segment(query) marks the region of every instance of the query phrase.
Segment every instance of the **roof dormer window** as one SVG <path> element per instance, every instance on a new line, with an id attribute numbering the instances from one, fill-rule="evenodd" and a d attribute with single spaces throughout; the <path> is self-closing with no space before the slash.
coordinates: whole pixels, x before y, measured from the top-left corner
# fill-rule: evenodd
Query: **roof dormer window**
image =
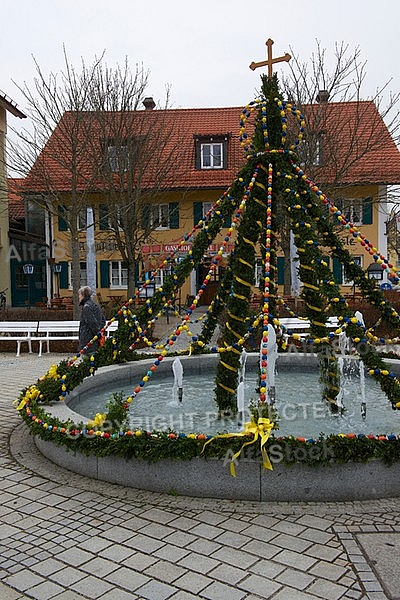
<path id="1" fill-rule="evenodd" d="M 195 144 L 196 169 L 202 170 L 227 169 L 227 162 L 228 144 L 229 134 L 222 136 L 194 136 Z"/>

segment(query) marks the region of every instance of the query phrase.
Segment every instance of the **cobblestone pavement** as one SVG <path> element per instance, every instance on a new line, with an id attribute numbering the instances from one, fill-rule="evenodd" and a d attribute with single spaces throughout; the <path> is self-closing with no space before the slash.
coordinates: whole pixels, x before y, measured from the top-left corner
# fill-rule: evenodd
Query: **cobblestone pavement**
<path id="1" fill-rule="evenodd" d="M 55 466 L 40 455 L 12 403 L 24 386 L 33 382 L 64 356 L 52 354 L 41 356 L 24 354 L 17 358 L 11 354 L 0 354 L 0 373 L 2 421 L 0 447 L 0 600 L 39 599 L 76 600 L 80 598 L 114 600 L 196 600 L 249 600 L 266 599 L 281 600 L 350 599 L 379 600 L 399 598 L 400 498 L 377 501 L 315 504 L 259 503 L 169 496 L 93 481 Z"/>

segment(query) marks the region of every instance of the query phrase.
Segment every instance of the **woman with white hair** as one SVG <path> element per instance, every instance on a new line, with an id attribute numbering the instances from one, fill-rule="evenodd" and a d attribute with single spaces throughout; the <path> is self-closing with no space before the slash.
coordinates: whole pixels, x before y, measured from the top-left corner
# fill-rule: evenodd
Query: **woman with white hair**
<path id="1" fill-rule="evenodd" d="M 92 298 L 92 291 L 90 287 L 84 286 L 79 289 L 78 292 L 79 303 L 82 307 L 82 311 L 81 315 L 79 333 L 78 351 L 81 351 L 105 325 L 105 318 L 100 307 Z M 97 350 L 99 345 L 97 341 L 92 343 L 89 349 L 90 352 L 94 352 Z"/>

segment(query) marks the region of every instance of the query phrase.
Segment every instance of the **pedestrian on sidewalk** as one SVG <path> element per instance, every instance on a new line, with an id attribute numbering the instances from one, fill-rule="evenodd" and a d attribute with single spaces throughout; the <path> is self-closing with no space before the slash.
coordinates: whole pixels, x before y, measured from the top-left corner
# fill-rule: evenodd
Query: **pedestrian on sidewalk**
<path id="1" fill-rule="evenodd" d="M 81 351 L 105 325 L 105 318 L 100 307 L 92 298 L 92 291 L 90 287 L 84 286 L 79 289 L 78 292 L 79 303 L 82 307 L 82 311 L 80 321 L 79 334 L 78 351 Z M 89 351 L 94 353 L 98 348 L 100 344 L 96 341 L 91 344 Z"/>

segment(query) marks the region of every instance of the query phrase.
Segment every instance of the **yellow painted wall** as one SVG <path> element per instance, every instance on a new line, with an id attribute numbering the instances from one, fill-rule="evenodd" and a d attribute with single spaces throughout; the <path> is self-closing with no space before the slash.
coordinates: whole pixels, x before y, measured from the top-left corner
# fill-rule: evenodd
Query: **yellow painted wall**
<path id="1" fill-rule="evenodd" d="M 185 235 L 190 232 L 194 224 L 193 208 L 194 202 L 207 202 L 216 203 L 222 192 L 218 190 L 203 190 L 187 192 L 171 192 L 160 197 L 159 203 L 180 202 L 179 217 L 179 229 L 157 230 L 152 233 L 148 242 L 150 248 L 155 245 L 178 245 Z M 370 196 L 374 197 L 373 212 L 373 225 L 357 225 L 359 231 L 377 247 L 378 241 L 378 223 L 379 217 L 377 200 L 379 195 L 377 186 L 361 186 L 352 190 L 347 188 L 343 196 L 354 198 L 364 198 Z M 100 274 L 99 265 L 101 260 L 112 261 L 117 261 L 121 259 L 113 238 L 112 232 L 99 229 L 98 219 L 99 212 L 95 209 L 95 216 L 96 226 L 95 230 L 96 256 L 98 267 L 98 279 L 100 283 Z M 345 228 L 340 235 L 346 248 L 352 254 L 358 256 L 363 255 L 363 267 L 364 269 L 374 260 L 371 256 L 363 251 L 362 247 L 358 242 Z M 150 251 L 146 257 L 146 268 L 154 269 L 162 264 L 165 252 L 158 253 Z M 126 297 L 123 289 L 111 289 L 98 287 L 97 292 L 105 301 L 110 296 L 117 296 Z M 59 232 L 57 226 L 57 219 L 54 221 L 54 239 L 61 241 L 64 246 L 68 248 L 68 232 Z M 190 282 L 185 282 L 181 292 L 181 300 L 185 305 L 186 297 L 194 290 L 190 290 Z M 81 261 L 85 262 L 85 232 L 83 231 L 80 236 L 82 249 L 81 254 Z M 221 234 L 215 241 L 215 249 L 218 250 L 222 242 L 227 229 L 223 229 Z M 342 292 L 351 293 L 352 287 L 343 285 Z M 61 295 L 67 296 L 72 294 L 71 290 L 61 290 Z M 68 253 L 62 260 L 70 260 Z M 283 286 L 279 286 L 279 292 L 283 294 Z M 235 237 L 231 237 L 232 245 Z"/>

